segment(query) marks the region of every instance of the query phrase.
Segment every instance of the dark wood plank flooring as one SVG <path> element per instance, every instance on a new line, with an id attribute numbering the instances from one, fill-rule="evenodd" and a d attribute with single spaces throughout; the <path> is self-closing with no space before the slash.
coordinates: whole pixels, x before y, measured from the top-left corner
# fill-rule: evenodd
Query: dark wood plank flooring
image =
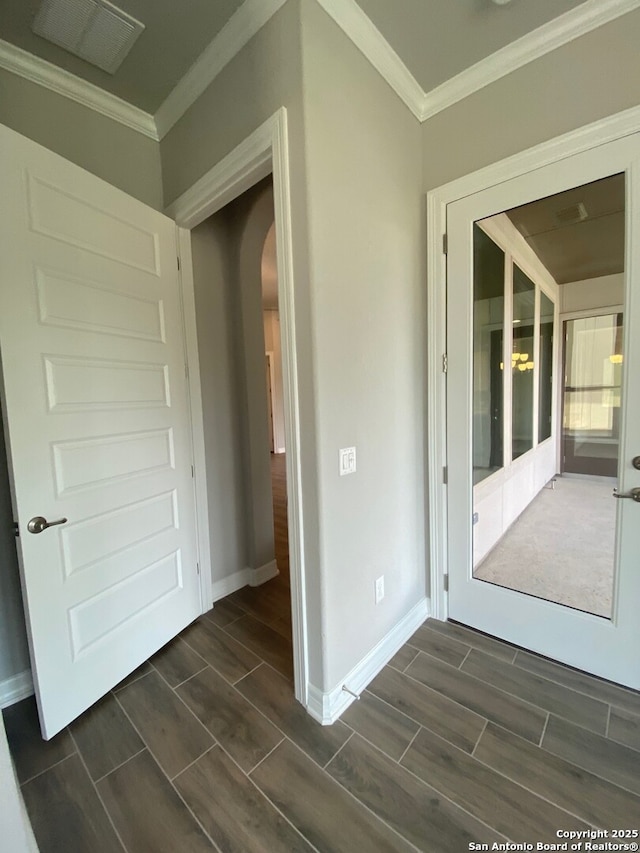
<path id="1" fill-rule="evenodd" d="M 257 853 L 420 850 L 445 853 L 470 849 L 471 842 L 557 842 L 556 830 L 637 829 L 640 823 L 640 695 L 522 651 L 458 625 L 427 620 L 333 727 L 320 727 L 294 699 L 291 672 L 288 564 L 281 539 L 277 557 L 282 574 L 261 588 L 239 591 L 214 607 L 53 740 L 41 741 L 33 699 L 25 700 L 3 711 L 11 751 L 41 853 L 199 853 L 209 850 Z M 277 530 L 287 532 L 282 458 L 274 458 L 281 470 Z"/>

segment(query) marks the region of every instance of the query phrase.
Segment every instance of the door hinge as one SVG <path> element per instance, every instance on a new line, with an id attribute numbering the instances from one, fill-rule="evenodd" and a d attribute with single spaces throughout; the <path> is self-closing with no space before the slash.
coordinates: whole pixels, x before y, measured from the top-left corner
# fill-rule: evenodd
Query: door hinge
<path id="1" fill-rule="evenodd" d="M 445 375 L 448 371 L 448 357 L 447 353 L 444 353 L 442 357 L 442 371 Z"/>
<path id="2" fill-rule="evenodd" d="M 177 267 L 179 271 L 181 269 L 180 258 L 181 257 L 177 256 Z"/>
<path id="3" fill-rule="evenodd" d="M 20 533 L 19 532 L 19 526 L 18 522 L 13 522 L 14 533 L 15 537 L 19 537 Z"/>
<path id="4" fill-rule="evenodd" d="M 445 255 L 449 254 L 448 253 L 448 234 L 444 233 L 446 234 L 443 234 L 443 248 L 442 250 Z"/>
<path id="5" fill-rule="evenodd" d="M 194 477 L 194 467 L 195 466 L 191 465 L 191 475 L 193 479 Z"/>
<path id="6" fill-rule="evenodd" d="M 443 470 L 443 484 L 448 484 L 448 467 L 444 465 Z"/>
<path id="7" fill-rule="evenodd" d="M 197 574 L 200 575 L 200 567 L 198 561 L 196 564 Z"/>
<path id="8" fill-rule="evenodd" d="M 445 592 L 449 592 L 449 578 L 448 574 L 445 574 L 443 578 L 443 588 Z"/>

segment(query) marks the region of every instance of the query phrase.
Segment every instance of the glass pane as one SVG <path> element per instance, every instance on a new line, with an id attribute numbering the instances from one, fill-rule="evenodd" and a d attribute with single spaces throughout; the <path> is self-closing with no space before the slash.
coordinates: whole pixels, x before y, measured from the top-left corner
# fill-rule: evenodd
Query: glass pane
<path id="1" fill-rule="evenodd" d="M 512 379 L 512 458 L 516 459 L 533 447 L 533 394 L 535 289 L 535 285 L 522 271 L 518 266 L 514 265 L 513 270 L 513 345 L 511 361 Z"/>
<path id="2" fill-rule="evenodd" d="M 611 619 L 616 545 L 616 520 L 621 502 L 611 497 L 618 465 L 623 363 L 623 316 L 610 307 L 607 316 L 596 316 L 596 306 L 619 306 L 625 303 L 624 247 L 625 219 L 625 177 L 621 173 L 484 218 L 474 229 L 474 449 L 472 542 L 474 579 Z M 501 301 L 503 263 L 513 271 L 513 315 Z M 582 318 L 568 322 L 562 332 L 552 324 L 558 302 L 565 313 Z M 502 425 L 512 425 L 512 453 L 502 457 Z M 548 270 L 540 282 L 522 271 L 539 265 Z M 562 369 L 553 370 L 553 349 L 562 346 Z M 511 359 L 498 356 L 513 332 Z M 536 287 L 539 294 L 539 331 L 535 329 Z M 499 428 L 492 433 L 491 411 L 498 412 Z M 499 448 L 499 460 L 491 456 L 491 447 Z M 498 373 L 502 374 L 505 392 L 503 400 Z M 499 467 L 503 470 L 493 478 L 486 475 Z M 558 457 L 566 457 L 559 476 Z M 527 267 L 532 251 L 538 262 Z M 512 408 L 503 410 L 511 395 Z M 488 306 L 496 298 L 494 313 Z M 496 247 L 487 235 L 501 243 Z"/>
<path id="3" fill-rule="evenodd" d="M 617 475 L 622 374 L 622 314 L 612 314 L 566 321 L 565 376 L 563 429 L 564 472 L 614 477 Z"/>
<path id="4" fill-rule="evenodd" d="M 503 463 L 503 382 L 502 375 L 504 320 L 504 253 L 486 234 L 478 225 L 474 225 L 474 306 L 473 371 L 473 476 L 474 485 L 502 467 Z"/>
<path id="5" fill-rule="evenodd" d="M 539 373 L 538 443 L 550 438 L 552 429 L 553 377 L 552 371 L 553 353 L 553 336 L 554 304 L 548 296 L 541 291 L 540 298 L 540 332 L 539 355 Z"/>

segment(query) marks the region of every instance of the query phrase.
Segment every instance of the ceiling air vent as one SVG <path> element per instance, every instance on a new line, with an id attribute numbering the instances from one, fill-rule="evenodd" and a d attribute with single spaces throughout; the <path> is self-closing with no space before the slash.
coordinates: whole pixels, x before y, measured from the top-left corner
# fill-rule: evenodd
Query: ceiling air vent
<path id="1" fill-rule="evenodd" d="M 581 222 L 588 218 L 588 214 L 585 205 L 581 202 L 568 207 L 555 211 L 555 218 L 558 224 L 563 225 L 575 224 L 576 223 Z"/>
<path id="2" fill-rule="evenodd" d="M 34 20 L 32 27 L 33 32 L 107 72 L 113 74 L 119 67 L 144 29 L 143 24 L 105 0 L 44 0 Z"/>

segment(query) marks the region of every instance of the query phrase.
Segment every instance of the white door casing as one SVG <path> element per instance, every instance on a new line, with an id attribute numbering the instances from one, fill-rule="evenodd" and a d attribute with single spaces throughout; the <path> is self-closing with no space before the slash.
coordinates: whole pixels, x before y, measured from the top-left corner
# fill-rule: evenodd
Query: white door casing
<path id="1" fill-rule="evenodd" d="M 0 168 L 3 202 L 0 206 L 0 333 L 11 469 L 20 534 L 18 544 L 34 680 L 44 737 L 50 738 L 201 613 L 197 560 L 190 418 L 175 222 L 8 128 L 0 127 Z M 28 520 L 35 516 L 69 520 L 35 535 L 27 531 Z"/>
<path id="2" fill-rule="evenodd" d="M 631 687 L 640 688 L 640 667 L 635 650 L 640 647 L 640 624 L 637 618 L 637 606 L 640 601 L 640 575 L 637 571 L 637 555 L 640 551 L 640 506 L 632 501 L 619 501 L 617 529 L 617 565 L 614 584 L 614 607 L 611 621 L 474 579 L 471 570 L 472 525 L 471 446 L 472 236 L 473 222 L 504 210 L 616 173 L 627 172 L 626 241 L 625 366 L 621 447 L 620 492 L 640 485 L 640 474 L 631 467 L 631 458 L 640 452 L 640 396 L 631 366 L 640 364 L 640 242 L 636 237 L 640 213 L 640 134 L 631 136 L 591 149 L 495 185 L 450 203 L 447 209 L 448 254 L 447 287 L 448 330 L 447 419 L 448 484 L 447 491 L 449 593 L 448 616 L 542 654 Z"/>

